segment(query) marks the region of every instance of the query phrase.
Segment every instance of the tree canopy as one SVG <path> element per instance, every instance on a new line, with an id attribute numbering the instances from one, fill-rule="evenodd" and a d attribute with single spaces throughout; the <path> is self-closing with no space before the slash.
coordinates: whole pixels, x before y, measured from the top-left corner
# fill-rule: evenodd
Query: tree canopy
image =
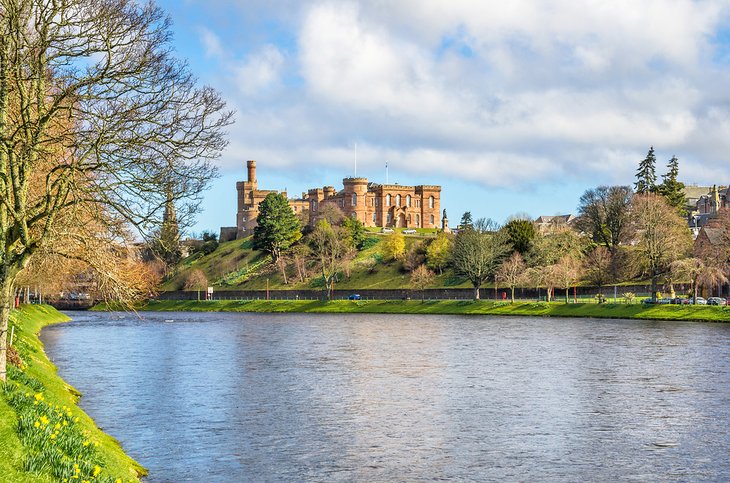
<path id="1" fill-rule="evenodd" d="M 503 231 L 498 230 L 493 224 L 483 222 L 480 220 L 471 228 L 459 232 L 456 237 L 453 250 L 452 261 L 455 271 L 464 276 L 471 282 L 474 288 L 474 296 L 476 300 L 480 298 L 479 290 L 484 283 L 494 275 L 498 266 L 509 252 L 510 246 Z"/>
<path id="2" fill-rule="evenodd" d="M 503 229 L 506 231 L 509 242 L 513 250 L 523 255 L 527 253 L 531 250 L 533 241 L 536 235 L 535 225 L 529 219 L 513 219 L 506 224 Z"/>
<path id="3" fill-rule="evenodd" d="M 670 206 L 674 207 L 681 216 L 686 216 L 686 212 L 685 208 L 687 201 L 684 191 L 685 184 L 679 181 L 678 182 L 679 162 L 676 156 L 673 156 L 667 164 L 668 172 L 662 176 L 663 180 L 661 184 L 657 187 L 657 192 L 666 198 Z"/>

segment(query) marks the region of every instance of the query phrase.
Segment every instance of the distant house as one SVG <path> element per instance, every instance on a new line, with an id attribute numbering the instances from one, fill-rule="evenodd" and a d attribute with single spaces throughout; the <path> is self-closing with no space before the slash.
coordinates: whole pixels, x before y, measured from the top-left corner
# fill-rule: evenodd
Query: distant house
<path id="1" fill-rule="evenodd" d="M 565 215 L 543 216 L 538 217 L 534 222 L 535 225 L 538 231 L 542 233 L 548 232 L 558 227 L 571 226 L 575 221 L 578 218 L 570 213 Z"/>
<path id="2" fill-rule="evenodd" d="M 730 188 L 722 186 L 714 186 L 710 187 L 705 187 L 693 186 L 685 187 L 685 195 L 687 199 L 686 210 L 688 214 L 688 224 L 692 230 L 695 237 L 699 236 L 700 228 L 708 224 L 717 214 L 719 210 L 730 207 Z"/>

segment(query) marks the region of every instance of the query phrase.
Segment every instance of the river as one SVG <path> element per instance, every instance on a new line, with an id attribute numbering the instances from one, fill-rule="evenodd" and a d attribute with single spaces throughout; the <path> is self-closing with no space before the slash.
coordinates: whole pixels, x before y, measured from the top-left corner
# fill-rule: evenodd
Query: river
<path id="1" fill-rule="evenodd" d="M 619 480 L 728 480 L 730 469 L 730 324 L 573 319 L 331 314 L 143 313 L 138 314 L 77 312 L 70 323 L 46 327 L 41 337 L 61 376 L 84 394 L 80 405 L 139 462 L 150 470 L 148 482 L 508 480 L 614 481 Z"/>

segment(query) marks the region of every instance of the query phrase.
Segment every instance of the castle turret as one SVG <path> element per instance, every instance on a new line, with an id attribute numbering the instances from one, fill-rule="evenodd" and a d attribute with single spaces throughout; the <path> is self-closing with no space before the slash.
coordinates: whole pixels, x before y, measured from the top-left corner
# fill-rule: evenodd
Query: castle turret
<path id="1" fill-rule="evenodd" d="M 255 183 L 256 181 L 256 161 L 254 160 L 248 160 L 247 163 L 248 179 L 246 180 L 250 183 Z"/>

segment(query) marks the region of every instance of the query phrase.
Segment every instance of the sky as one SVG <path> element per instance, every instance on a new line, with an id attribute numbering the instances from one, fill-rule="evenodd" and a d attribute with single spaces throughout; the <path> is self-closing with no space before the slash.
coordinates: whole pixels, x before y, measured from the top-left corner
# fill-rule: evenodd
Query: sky
<path id="1" fill-rule="evenodd" d="M 173 18 L 174 48 L 203 84 L 215 87 L 236 112 L 234 125 L 229 128 L 229 145 L 217 163 L 222 173 L 207 194 L 193 233 L 236 224 L 236 181 L 246 179 L 245 160 L 256 159 L 259 188 L 288 190 L 290 197 L 323 184 L 342 188 L 342 178 L 358 174 L 378 183 L 387 181 L 404 185 L 441 184 L 441 202 L 454 226 L 465 211 L 502 222 L 515 213 L 536 216 L 575 213 L 581 193 L 602 184 L 632 184 L 638 163 L 654 146 L 659 176 L 673 154 L 680 159 L 680 179 L 688 184 L 730 184 L 730 1 L 648 0 L 550 0 L 470 1 L 466 0 L 328 1 L 284 0 L 159 0 L 158 4 Z"/>

